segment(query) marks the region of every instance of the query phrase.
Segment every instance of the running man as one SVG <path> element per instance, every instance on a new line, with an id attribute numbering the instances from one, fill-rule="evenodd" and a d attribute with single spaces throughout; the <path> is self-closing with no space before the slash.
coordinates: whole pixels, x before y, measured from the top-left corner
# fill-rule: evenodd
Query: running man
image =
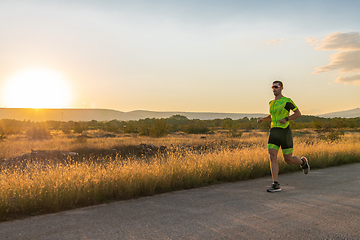
<path id="1" fill-rule="evenodd" d="M 271 122 L 271 128 L 267 147 L 270 155 L 270 164 L 273 183 L 271 187 L 266 191 L 271 192 L 280 192 L 281 190 L 278 180 L 279 166 L 278 167 L 277 157 L 279 148 L 281 147 L 284 159 L 287 164 L 301 165 L 305 175 L 309 172 L 310 168 L 306 157 L 301 158 L 292 155 L 293 151 L 293 142 L 292 133 L 289 125 L 289 121 L 299 118 L 301 116 L 301 112 L 292 100 L 282 95 L 283 85 L 282 81 L 273 81 L 272 89 L 275 99 L 269 102 L 269 109 L 270 115 L 263 118 L 259 118 L 257 122 L 260 123 L 263 121 Z M 292 110 L 293 114 L 289 116 L 290 110 Z"/>

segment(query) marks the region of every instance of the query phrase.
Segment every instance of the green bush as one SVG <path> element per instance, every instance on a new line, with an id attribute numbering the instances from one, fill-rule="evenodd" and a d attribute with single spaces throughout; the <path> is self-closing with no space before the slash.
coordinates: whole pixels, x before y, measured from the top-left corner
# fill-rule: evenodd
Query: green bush
<path id="1" fill-rule="evenodd" d="M 147 122 L 143 122 L 139 127 L 139 135 L 142 136 L 150 136 L 151 129 L 152 127 L 152 123 Z"/>
<path id="2" fill-rule="evenodd" d="M 239 131 L 236 129 L 231 129 L 229 132 L 229 136 L 233 138 L 240 138 L 242 136 L 243 132 Z"/>
<path id="3" fill-rule="evenodd" d="M 139 127 L 139 134 L 143 136 L 160 137 L 167 135 L 168 124 L 167 124 L 165 120 L 161 119 L 154 119 L 150 121 L 144 121 Z"/>
<path id="4" fill-rule="evenodd" d="M 1 141 L 7 138 L 4 134 L 0 134 L 0 141 Z"/>
<path id="5" fill-rule="evenodd" d="M 129 122 L 128 122 L 124 125 L 123 126 L 123 132 L 126 133 L 138 133 L 137 126 L 131 121 Z"/>
<path id="6" fill-rule="evenodd" d="M 42 126 L 38 126 L 38 127 L 35 126 L 27 130 L 25 134 L 30 137 L 34 139 L 46 139 L 51 138 L 51 135 L 48 129 Z"/>
<path id="7" fill-rule="evenodd" d="M 150 136 L 153 137 L 161 137 L 167 135 L 167 131 L 168 125 L 163 119 L 155 119 L 154 121 L 150 132 Z"/>
<path id="8" fill-rule="evenodd" d="M 199 120 L 192 120 L 191 122 L 183 127 L 183 131 L 188 134 L 204 134 L 208 132 L 209 132 L 209 128 L 203 122 Z"/>
<path id="9" fill-rule="evenodd" d="M 75 121 L 74 128 L 74 133 L 82 133 L 84 130 L 84 128 L 80 123 L 76 122 Z"/>
<path id="10" fill-rule="evenodd" d="M 61 124 L 60 127 L 59 127 L 64 134 L 70 134 L 72 132 L 70 123 L 69 122 L 65 122 Z"/>
<path id="11" fill-rule="evenodd" d="M 186 125 L 189 121 L 189 120 L 186 116 L 180 115 L 174 115 L 169 118 L 164 120 L 169 124 L 176 125 Z"/>
<path id="12" fill-rule="evenodd" d="M 337 141 L 341 139 L 341 135 L 344 135 L 344 132 L 342 131 L 331 130 L 328 134 L 325 135 L 325 139 L 328 141 L 332 142 Z"/>

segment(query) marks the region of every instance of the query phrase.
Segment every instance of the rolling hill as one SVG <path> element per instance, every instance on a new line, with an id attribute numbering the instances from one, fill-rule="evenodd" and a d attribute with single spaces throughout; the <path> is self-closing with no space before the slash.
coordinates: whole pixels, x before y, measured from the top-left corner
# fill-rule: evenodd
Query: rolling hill
<path id="1" fill-rule="evenodd" d="M 139 110 L 125 112 L 108 109 L 73 109 L 69 108 L 63 109 L 43 109 L 21 108 L 0 108 L 0 119 L 13 119 L 22 121 L 27 120 L 39 122 L 52 120 L 57 121 L 89 121 L 93 120 L 100 121 L 110 121 L 115 119 L 121 121 L 145 119 L 146 118 L 168 118 L 174 115 L 183 115 L 190 119 L 210 120 L 218 118 L 221 119 L 227 118 L 236 119 L 247 117 L 249 118 L 266 116 L 268 114 L 256 113 L 225 113 L 203 112 L 178 112 L 174 111 L 170 112 L 162 112 Z M 360 108 L 357 108 L 349 110 L 318 115 L 319 117 L 330 118 L 336 117 L 349 118 L 360 117 Z"/>
<path id="2" fill-rule="evenodd" d="M 139 110 L 128 112 L 106 109 L 42 109 L 20 108 L 0 108 L 0 119 L 8 119 L 38 121 L 36 122 L 52 120 L 57 121 L 88 121 L 95 120 L 99 121 L 122 120 L 136 120 L 148 118 L 168 118 L 174 115 L 180 114 L 192 119 L 197 119 L 206 120 L 220 118 L 218 119 L 228 118 L 237 119 L 247 117 L 247 118 L 264 116 L 266 115 L 258 113 L 253 114 L 231 113 L 212 113 L 190 112 L 160 112 Z"/>
<path id="3" fill-rule="evenodd" d="M 360 108 L 356 108 L 354 109 L 343 111 L 335 112 L 319 115 L 317 116 L 328 118 L 340 117 L 343 118 L 351 118 L 360 117 Z"/>

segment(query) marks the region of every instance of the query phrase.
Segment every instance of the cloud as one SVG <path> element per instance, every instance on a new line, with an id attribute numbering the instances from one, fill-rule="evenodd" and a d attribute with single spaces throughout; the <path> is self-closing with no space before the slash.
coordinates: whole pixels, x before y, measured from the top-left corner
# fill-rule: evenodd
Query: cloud
<path id="1" fill-rule="evenodd" d="M 262 40 L 260 44 L 256 45 L 253 46 L 255 47 L 262 47 L 272 45 L 278 44 L 282 44 L 285 39 L 286 38 L 282 38 L 278 40 L 274 39 L 272 39 Z"/>
<path id="2" fill-rule="evenodd" d="M 360 50 L 355 50 L 357 51 L 344 51 L 336 53 L 331 56 L 331 63 L 325 66 L 316 68 L 317 71 L 314 73 L 328 72 L 326 71 L 334 70 L 338 69 L 339 73 L 358 72 L 360 72 Z"/>
<path id="3" fill-rule="evenodd" d="M 360 33 L 356 32 L 343 33 L 335 32 L 331 34 L 326 36 L 319 42 L 316 37 L 306 38 L 307 43 L 312 46 L 316 45 L 316 50 L 335 50 L 340 51 L 331 55 L 331 62 L 327 65 L 320 67 L 318 67 L 314 73 L 320 73 L 329 71 L 334 70 L 338 70 L 339 74 L 344 74 L 353 72 L 357 72 L 357 74 L 348 77 L 342 76 L 337 77 L 335 82 L 344 83 L 351 83 L 357 85 L 360 83 Z"/>
<path id="4" fill-rule="evenodd" d="M 319 40 L 317 40 L 317 37 L 308 37 L 306 38 L 305 38 L 307 43 L 311 46 L 317 45 L 319 42 Z"/>
<path id="5" fill-rule="evenodd" d="M 348 77 L 340 76 L 335 80 L 335 82 L 344 83 L 351 83 L 356 85 L 360 85 L 360 74 L 356 74 Z"/>
<path id="6" fill-rule="evenodd" d="M 279 40 L 273 40 L 275 39 L 263 41 L 266 45 L 277 44 L 281 44 L 284 40 L 284 38 L 283 38 Z"/>
<path id="7" fill-rule="evenodd" d="M 321 45 L 315 49 L 319 50 L 345 50 L 349 51 L 354 50 L 360 50 L 360 33 L 356 32 L 344 33 L 336 32 L 326 36 L 321 40 L 320 44 Z"/>

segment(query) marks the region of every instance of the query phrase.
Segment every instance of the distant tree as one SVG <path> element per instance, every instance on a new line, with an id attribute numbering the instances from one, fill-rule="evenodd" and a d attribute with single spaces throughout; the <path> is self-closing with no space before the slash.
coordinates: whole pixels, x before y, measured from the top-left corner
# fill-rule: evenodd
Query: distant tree
<path id="1" fill-rule="evenodd" d="M 105 123 L 106 128 L 104 129 L 109 132 L 117 133 L 121 132 L 120 128 L 121 124 L 118 120 L 112 120 L 110 121 Z"/>
<path id="2" fill-rule="evenodd" d="M 165 120 L 163 119 L 144 119 L 146 120 L 142 121 L 139 127 L 139 134 L 145 136 L 158 137 L 162 137 L 166 135 L 167 135 L 168 126 L 169 126 Z"/>
<path id="3" fill-rule="evenodd" d="M 234 121 L 230 118 L 226 118 L 224 121 L 226 129 L 231 130 L 234 126 Z"/>
<path id="4" fill-rule="evenodd" d="M 34 139 L 44 139 L 51 138 L 51 135 L 49 131 L 45 125 L 37 124 L 29 128 L 25 133 L 26 135 Z"/>
<path id="5" fill-rule="evenodd" d="M 188 124 L 183 127 L 183 131 L 186 133 L 191 134 L 202 134 L 206 133 L 210 131 L 208 127 L 207 127 L 203 121 L 199 120 L 191 120 Z"/>
<path id="6" fill-rule="evenodd" d="M 164 119 L 155 119 L 151 128 L 150 135 L 150 136 L 155 137 L 161 137 L 167 135 L 167 131 L 168 125 Z"/>
<path id="7" fill-rule="evenodd" d="M 216 119 L 214 119 L 213 122 L 213 126 L 218 127 L 221 125 L 222 120 L 218 118 Z"/>
<path id="8" fill-rule="evenodd" d="M 269 130 L 271 126 L 271 122 L 266 122 L 264 121 L 262 122 L 258 125 L 260 129 L 264 131 L 268 131 Z"/>
<path id="9" fill-rule="evenodd" d="M 46 121 L 45 123 L 48 127 L 48 129 L 53 130 L 59 130 L 60 126 L 61 126 L 61 122 L 59 121 Z"/>
<path id="10" fill-rule="evenodd" d="M 137 127 L 135 121 L 131 121 L 127 122 L 124 126 L 123 124 L 123 132 L 126 133 L 138 133 Z"/>
<path id="11" fill-rule="evenodd" d="M 177 114 L 179 115 L 174 115 L 169 118 L 165 119 L 165 120 L 168 124 L 181 125 L 186 125 L 189 121 L 189 119 L 185 116 L 181 115 Z"/>
<path id="12" fill-rule="evenodd" d="M 150 122 L 142 122 L 139 127 L 139 135 L 144 136 L 150 136 L 151 131 L 152 127 L 152 123 Z"/>
<path id="13" fill-rule="evenodd" d="M 72 123 L 70 122 L 64 122 L 62 123 L 61 123 L 60 127 L 61 131 L 65 134 L 70 134 L 72 131 Z"/>
<path id="14" fill-rule="evenodd" d="M 81 123 L 77 122 L 74 123 L 74 129 L 73 127 L 74 133 L 82 133 L 84 130 L 83 125 L 82 127 Z"/>

